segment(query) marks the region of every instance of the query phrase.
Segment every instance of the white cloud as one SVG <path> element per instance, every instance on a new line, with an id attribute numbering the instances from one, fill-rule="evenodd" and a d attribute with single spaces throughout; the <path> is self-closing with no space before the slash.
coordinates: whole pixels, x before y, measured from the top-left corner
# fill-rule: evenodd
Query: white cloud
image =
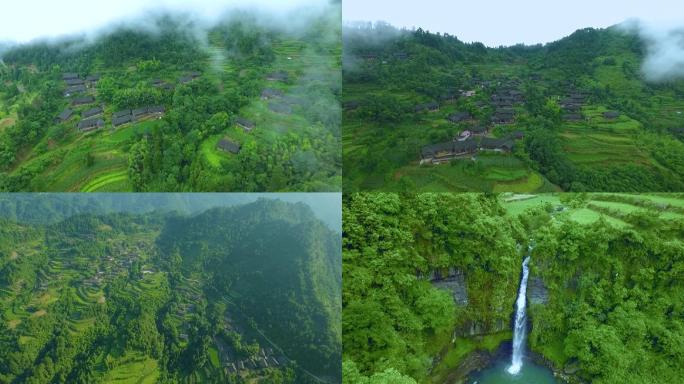
<path id="1" fill-rule="evenodd" d="M 568 35 L 578 29 L 588 27 L 606 27 L 620 23 L 628 19 L 636 18 L 655 23 L 674 21 L 684 22 L 681 0 L 581 0 L 561 1 L 539 0 L 480 0 L 476 1 L 454 0 L 432 0 L 410 1 L 384 0 L 343 0 L 343 17 L 345 21 L 386 21 L 396 26 L 409 28 L 418 27 L 432 31 L 449 33 L 466 42 L 479 41 L 489 46 L 508 45 L 520 43 L 533 44 L 554 41 Z"/>
<path id="2" fill-rule="evenodd" d="M 326 0 L 180 0 L 112 0 L 104 1 L 82 0 L 17 0 L 3 6 L 0 27 L 0 41 L 26 42 L 38 38 L 49 38 L 84 32 L 93 32 L 110 24 L 119 22 L 128 17 L 136 17 L 149 12 L 178 11 L 188 12 L 205 19 L 213 20 L 223 15 L 226 10 L 233 8 L 255 8 L 278 12 L 282 12 L 301 7 L 312 7 L 327 4 Z"/>

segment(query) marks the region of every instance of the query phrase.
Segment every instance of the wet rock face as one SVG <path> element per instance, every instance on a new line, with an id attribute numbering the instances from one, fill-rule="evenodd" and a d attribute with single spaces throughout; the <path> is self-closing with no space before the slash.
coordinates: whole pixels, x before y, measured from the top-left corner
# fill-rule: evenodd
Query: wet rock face
<path id="1" fill-rule="evenodd" d="M 545 285 L 540 277 L 532 277 L 529 282 L 527 291 L 528 299 L 531 304 L 547 304 L 549 299 L 548 295 L 548 291 Z"/>
<path id="2" fill-rule="evenodd" d="M 454 330 L 454 337 L 471 337 L 498 333 L 509 329 L 508 323 L 502 319 L 493 320 L 493 323 L 489 325 L 482 321 L 467 321 L 461 326 Z"/>
<path id="3" fill-rule="evenodd" d="M 468 303 L 468 299 L 467 288 L 464 275 L 462 271 L 450 268 L 447 276 L 443 277 L 438 273 L 433 272 L 430 277 L 433 285 L 437 288 L 451 292 L 455 302 L 459 306 L 466 306 Z"/>

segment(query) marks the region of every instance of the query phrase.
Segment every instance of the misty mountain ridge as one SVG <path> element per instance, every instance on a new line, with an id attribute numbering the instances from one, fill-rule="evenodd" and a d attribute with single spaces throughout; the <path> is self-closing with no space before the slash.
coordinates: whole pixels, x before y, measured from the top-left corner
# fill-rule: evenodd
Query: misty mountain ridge
<path id="1" fill-rule="evenodd" d="M 259 201 L 266 203 L 270 201 L 287 202 L 287 204 L 304 204 L 314 217 L 323 222 L 332 230 L 339 232 L 341 224 L 340 198 L 334 194 L 318 194 L 310 196 L 306 194 L 202 194 L 105 194 L 92 195 L 84 194 L 0 194 L 0 217 L 7 220 L 35 224 L 53 224 L 77 215 L 105 215 L 113 213 L 143 214 L 151 212 L 167 213 L 176 212 L 182 215 L 197 215 L 208 210 L 221 207 L 242 206 L 250 206 Z"/>
<path id="2" fill-rule="evenodd" d="M 221 191 L 260 192 L 339 191 L 341 182 L 340 117 L 339 97 L 341 86 L 339 63 L 340 41 L 339 6 L 324 5 L 278 13 L 256 8 L 234 9 L 211 20 L 181 13 L 157 14 L 106 27 L 95 33 L 36 41 L 13 47 L 1 55 L 5 65 L 0 68 L 0 191 L 151 192 Z"/>

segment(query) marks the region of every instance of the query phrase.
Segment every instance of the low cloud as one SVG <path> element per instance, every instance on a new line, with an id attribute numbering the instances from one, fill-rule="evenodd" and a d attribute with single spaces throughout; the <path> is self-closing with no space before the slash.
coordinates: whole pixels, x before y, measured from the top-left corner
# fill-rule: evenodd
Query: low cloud
<path id="1" fill-rule="evenodd" d="M 656 24 L 652 24 L 637 20 L 631 20 L 623 25 L 624 29 L 631 32 L 638 33 L 641 38 L 645 43 L 646 53 L 641 69 L 647 81 L 652 82 L 664 82 L 684 79 L 684 23 L 678 24 L 666 24 L 662 23 Z"/>
<path id="2" fill-rule="evenodd" d="M 11 41 L 23 43 L 38 39 L 56 39 L 71 35 L 99 35 L 101 30 L 108 29 L 114 24 L 125 24 L 133 20 L 138 21 L 152 14 L 182 13 L 188 15 L 189 19 L 200 19 L 211 23 L 223 18 L 227 12 L 236 9 L 247 9 L 277 14 L 286 14 L 294 9 L 309 8 L 322 8 L 329 4 L 329 0 L 290 0 L 286 1 L 272 0 L 122 0 L 102 2 L 94 2 L 90 0 L 64 0 L 57 2 L 48 2 L 44 0 L 23 0 L 6 5 L 3 9 L 3 21 L 0 25 L 0 41 Z"/>

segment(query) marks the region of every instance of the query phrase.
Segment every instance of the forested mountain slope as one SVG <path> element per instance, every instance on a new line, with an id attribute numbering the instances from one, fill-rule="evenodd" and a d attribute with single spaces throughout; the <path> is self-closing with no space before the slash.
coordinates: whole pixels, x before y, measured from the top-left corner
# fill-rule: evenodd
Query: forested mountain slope
<path id="1" fill-rule="evenodd" d="M 575 194 L 557 195 L 407 194 L 351 194 L 344 200 L 343 263 L 343 307 L 344 383 L 428 383 L 463 382 L 474 371 L 482 369 L 500 354 L 510 356 L 511 324 L 521 263 L 530 243 L 530 282 L 527 292 L 530 329 L 528 346 L 530 358 L 553 369 L 557 377 L 572 383 L 676 383 L 682 375 L 684 310 L 680 298 L 684 292 L 682 269 L 684 265 L 684 200 L 680 195 Z"/>
<path id="2" fill-rule="evenodd" d="M 340 295 L 339 236 L 320 222 L 306 205 L 263 200 L 245 205 L 214 209 L 193 217 L 154 213 L 138 214 L 77 215 L 52 225 L 20 224 L 3 219 L 0 231 L 0 381 L 11 383 L 88 383 L 131 382 L 192 383 L 323 383 L 340 381 Z"/>
<path id="3" fill-rule="evenodd" d="M 3 53 L 0 69 L 0 189 L 12 191 L 339 191 L 341 183 L 340 112 L 338 99 L 341 87 L 340 71 L 339 4 L 314 11 L 301 11 L 290 16 L 299 20 L 295 25 L 257 11 L 234 11 L 213 25 L 174 14 L 150 16 L 144 20 L 127 20 L 99 35 L 68 38 L 16 46 Z"/>
<path id="4" fill-rule="evenodd" d="M 464 43 L 454 36 L 423 31 L 399 31 L 389 26 L 381 24 L 372 27 L 356 25 L 345 27 L 343 61 L 344 151 L 346 190 L 483 191 L 532 192 L 562 190 L 583 191 L 676 191 L 684 189 L 684 142 L 684 81 L 673 79 L 656 83 L 647 82 L 641 66 L 649 47 L 639 35 L 620 26 L 603 29 L 582 29 L 558 41 L 543 45 L 490 48 L 478 43 Z"/>

